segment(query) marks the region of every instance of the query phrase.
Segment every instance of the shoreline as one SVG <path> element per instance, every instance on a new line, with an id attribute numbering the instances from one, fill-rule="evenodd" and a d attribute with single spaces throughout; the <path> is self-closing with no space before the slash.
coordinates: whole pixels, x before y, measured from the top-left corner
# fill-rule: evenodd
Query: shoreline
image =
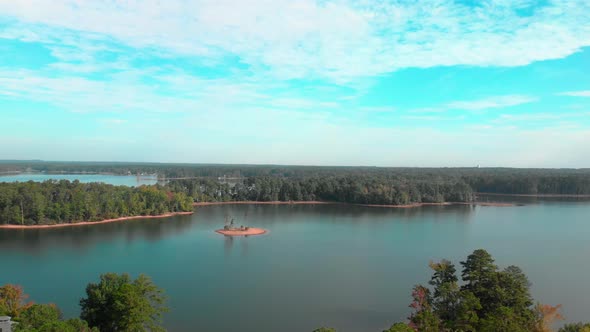
<path id="1" fill-rule="evenodd" d="M 141 219 L 158 219 L 165 218 L 182 215 L 190 215 L 194 214 L 194 210 L 193 212 L 174 212 L 157 215 L 153 216 L 149 215 L 145 216 L 135 216 L 123 217 L 111 219 L 106 219 L 98 221 L 86 221 L 70 223 L 55 224 L 41 225 L 13 225 L 15 224 L 0 225 L 0 229 L 41 229 L 56 228 L 71 227 L 93 225 L 110 223 L 122 221 Z"/>
<path id="2" fill-rule="evenodd" d="M 268 232 L 266 229 L 258 228 L 248 228 L 250 229 L 244 231 L 236 230 L 229 230 L 219 229 L 214 232 L 221 234 L 225 236 L 245 236 L 262 235 L 267 233 Z"/>
<path id="3" fill-rule="evenodd" d="M 372 204 L 363 204 L 339 202 L 319 201 L 230 201 L 226 202 L 199 202 L 193 203 L 193 206 L 198 207 L 202 206 L 225 205 L 348 205 L 370 207 L 397 208 L 411 208 L 427 206 L 440 206 L 463 205 L 494 206 L 501 207 L 517 206 L 518 205 L 514 203 L 492 202 L 454 202 L 432 203 L 415 203 L 402 205 Z"/>
<path id="4" fill-rule="evenodd" d="M 228 201 L 226 202 L 197 202 L 193 203 L 193 206 L 200 206 L 223 205 L 251 205 L 249 204 L 256 205 L 317 205 L 340 204 L 348 204 L 346 203 L 335 202 L 319 201 Z"/>
<path id="5" fill-rule="evenodd" d="M 521 197 L 528 197 L 549 198 L 590 198 L 590 194 L 511 194 L 491 193 L 479 192 L 475 194 L 477 195 L 488 196 L 498 196 Z"/>

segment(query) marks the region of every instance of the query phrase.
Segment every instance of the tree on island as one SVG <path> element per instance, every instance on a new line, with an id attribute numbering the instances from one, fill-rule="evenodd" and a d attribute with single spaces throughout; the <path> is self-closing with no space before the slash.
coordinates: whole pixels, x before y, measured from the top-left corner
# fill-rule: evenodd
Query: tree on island
<path id="1" fill-rule="evenodd" d="M 156 286 L 149 277 L 142 274 L 134 280 L 127 274 L 106 273 L 100 276 L 100 283 L 89 283 L 86 289 L 87 297 L 82 299 L 80 303 L 82 309 L 81 318 L 88 322 L 90 326 L 96 327 L 103 331 L 166 331 L 161 325 L 163 313 L 169 311 L 165 306 L 166 298 L 162 289 Z"/>

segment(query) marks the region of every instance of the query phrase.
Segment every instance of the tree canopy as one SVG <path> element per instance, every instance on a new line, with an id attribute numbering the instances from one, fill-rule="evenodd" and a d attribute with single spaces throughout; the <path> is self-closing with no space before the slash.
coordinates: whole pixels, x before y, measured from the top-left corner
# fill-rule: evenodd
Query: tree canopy
<path id="1" fill-rule="evenodd" d="M 192 200 L 182 193 L 172 193 L 167 189 L 160 186 L 146 186 L 136 187 L 116 186 L 100 183 L 82 183 L 75 181 L 59 181 L 0 183 L 0 224 L 10 224 L 31 225 L 65 223 L 84 221 L 95 221 L 106 219 L 131 216 L 150 215 L 156 215 L 171 212 L 192 211 Z"/>
<path id="2" fill-rule="evenodd" d="M 86 297 L 80 300 L 80 305 L 82 310 L 80 318 L 88 322 L 90 326 L 98 328 L 102 331 L 164 331 L 161 325 L 162 315 L 168 310 L 165 306 L 166 298 L 162 290 L 155 285 L 149 277 L 141 275 L 134 280 L 127 274 L 106 273 L 100 276 L 100 283 L 90 283 L 86 289 Z"/>

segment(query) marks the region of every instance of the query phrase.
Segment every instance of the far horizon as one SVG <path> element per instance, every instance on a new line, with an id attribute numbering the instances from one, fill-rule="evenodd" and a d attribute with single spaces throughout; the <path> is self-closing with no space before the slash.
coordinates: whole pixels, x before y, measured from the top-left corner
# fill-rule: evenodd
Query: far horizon
<path id="1" fill-rule="evenodd" d="M 170 162 L 148 161 L 118 161 L 106 160 L 102 161 L 98 160 L 53 160 L 31 159 L 24 159 L 20 160 L 14 159 L 0 159 L 0 163 L 64 163 L 68 163 L 101 164 L 119 164 L 123 165 L 146 164 L 173 165 L 206 166 L 266 166 L 270 167 L 274 166 L 279 167 L 319 167 L 366 168 L 383 168 L 402 169 L 406 168 L 427 169 L 442 169 L 446 168 L 467 169 L 471 168 L 474 169 L 523 169 L 568 170 L 588 170 L 590 167 L 514 167 L 498 165 L 498 166 L 477 165 L 473 166 L 407 166 L 387 165 L 383 166 L 375 165 L 340 165 L 328 164 L 324 165 L 320 164 L 281 164 L 247 163 L 237 163 L 193 162 Z"/>

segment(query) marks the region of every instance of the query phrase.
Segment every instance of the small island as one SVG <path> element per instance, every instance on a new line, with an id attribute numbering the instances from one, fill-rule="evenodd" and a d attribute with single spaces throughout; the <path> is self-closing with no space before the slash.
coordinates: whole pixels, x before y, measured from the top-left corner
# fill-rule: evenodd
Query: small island
<path id="1" fill-rule="evenodd" d="M 229 218 L 230 217 L 226 216 L 226 220 L 224 228 L 216 230 L 217 233 L 227 236 L 240 236 L 261 235 L 267 233 L 267 230 L 261 228 L 257 228 L 245 226 L 236 227 L 233 217 L 228 223 Z"/>

